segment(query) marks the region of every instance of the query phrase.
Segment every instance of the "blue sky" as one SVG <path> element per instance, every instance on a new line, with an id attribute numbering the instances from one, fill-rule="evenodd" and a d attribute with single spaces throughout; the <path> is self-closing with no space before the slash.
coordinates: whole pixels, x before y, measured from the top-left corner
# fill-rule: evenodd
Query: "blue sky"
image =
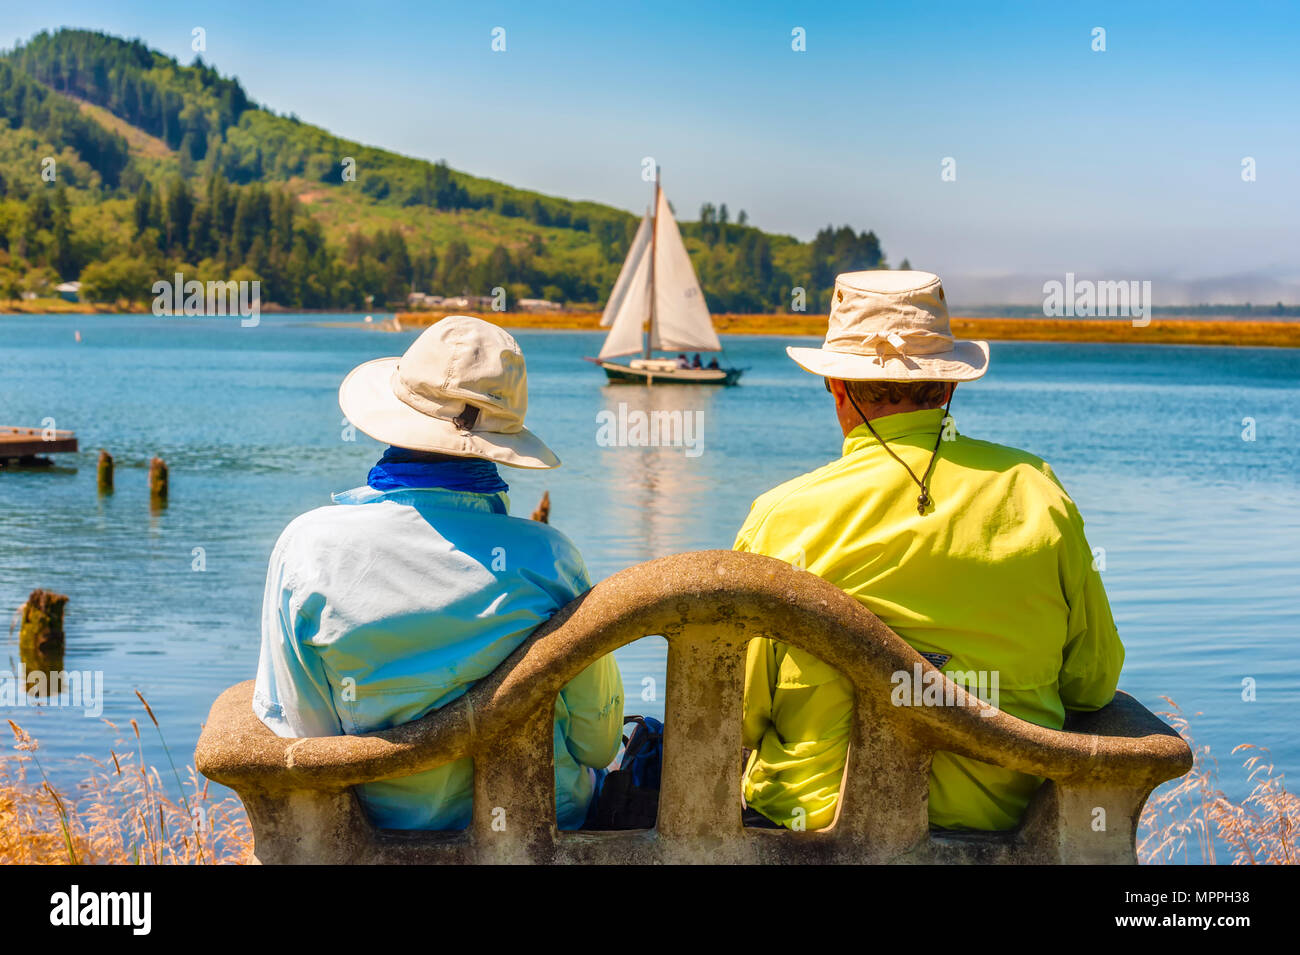
<path id="1" fill-rule="evenodd" d="M 960 301 L 1039 300 L 1042 281 L 1065 273 L 1153 280 L 1156 301 L 1300 300 L 1300 3 L 1096 3 L 949 4 L 655 3 L 468 4 L 320 2 L 198 3 L 65 0 L 56 6 L 0 1 L 0 45 L 9 47 L 40 30 L 71 24 L 137 37 L 189 63 L 192 27 L 206 29 L 207 61 L 238 77 L 256 101 L 353 138 L 544 192 L 639 209 L 647 198 L 639 161 L 652 155 L 664 168 L 665 187 L 680 215 L 691 219 L 702 201 L 725 202 L 764 228 L 807 238 L 828 222 L 876 229 L 889 258 L 940 272 Z M 491 51 L 491 30 L 506 29 L 506 52 Z M 956 182 L 940 179 L 943 158 L 956 159 Z M 795 26 L 806 30 L 806 53 L 790 49 Z M 1093 28 L 1106 29 L 1106 52 L 1091 50 Z M 1242 182 L 1241 162 L 1255 159 L 1257 181 Z"/>

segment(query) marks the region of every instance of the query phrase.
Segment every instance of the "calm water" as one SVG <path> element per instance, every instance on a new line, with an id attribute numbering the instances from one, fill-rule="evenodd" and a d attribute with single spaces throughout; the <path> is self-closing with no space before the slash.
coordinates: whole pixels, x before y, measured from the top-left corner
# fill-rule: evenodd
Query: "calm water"
<path id="1" fill-rule="evenodd" d="M 282 527 L 299 512 L 327 503 L 330 492 L 361 484 L 380 447 L 362 434 L 346 441 L 335 390 L 346 372 L 362 360 L 401 352 L 415 335 L 311 326 L 319 317 L 267 317 L 253 330 L 220 318 L 0 317 L 0 424 L 39 425 L 46 417 L 77 432 L 84 450 L 53 471 L 0 473 L 0 611 L 8 617 L 38 585 L 68 594 L 66 669 L 104 671 L 106 719 L 144 717 L 132 691 L 143 691 L 159 716 L 174 752 L 188 760 L 210 703 L 221 688 L 254 675 L 266 559 Z M 1232 746 L 1247 741 L 1271 747 L 1279 771 L 1300 770 L 1300 736 L 1295 729 L 1300 690 L 1300 480 L 1300 350 L 994 343 L 991 374 L 960 389 L 952 411 L 964 433 L 1029 449 L 1049 460 L 1087 518 L 1090 542 L 1106 551 L 1105 579 L 1128 656 L 1120 685 L 1155 709 L 1166 694 L 1194 714 L 1196 736 L 1218 755 L 1229 793 L 1243 791 Z M 552 521 L 580 545 L 595 580 L 644 559 L 689 549 L 728 547 L 756 494 L 839 455 L 838 431 L 822 384 L 785 359 L 781 338 L 727 338 L 729 359 L 750 368 L 741 387 L 728 390 L 609 388 L 596 369 L 577 360 L 599 349 L 597 334 L 521 332 L 532 385 L 529 422 L 566 461 L 558 472 L 507 472 L 515 512 L 529 513 L 544 489 L 552 494 Z M 620 403 L 704 411 L 704 452 L 691 458 L 678 449 L 600 448 L 595 441 L 597 411 Z M 104 756 L 116 733 L 77 710 L 27 706 L 7 712 L 40 740 L 44 762 L 64 784 L 85 774 L 76 754 Z M 649 640 L 619 653 L 629 691 L 663 675 L 663 643 Z M 151 515 L 145 468 L 156 453 L 171 467 L 171 505 Z M 95 457 L 102 446 L 117 458 L 117 493 L 101 499 L 95 491 Z M 4 643 L 11 671 L 17 664 L 16 633 Z M 1241 700 L 1245 678 L 1255 680 L 1257 700 Z M 164 757 L 146 734 L 146 758 L 162 763 Z M 1255 419 L 1256 441 L 1241 438 L 1246 417 Z M 191 569 L 197 547 L 203 548 L 206 571 Z M 633 704 L 656 716 L 662 704 Z"/>

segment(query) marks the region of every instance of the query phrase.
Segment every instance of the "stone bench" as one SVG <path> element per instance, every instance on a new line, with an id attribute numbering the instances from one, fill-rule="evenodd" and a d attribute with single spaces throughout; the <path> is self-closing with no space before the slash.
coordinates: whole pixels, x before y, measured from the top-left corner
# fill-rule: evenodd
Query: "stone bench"
<path id="1" fill-rule="evenodd" d="M 217 698 L 197 746 L 196 766 L 204 775 L 237 791 L 248 810 L 261 863 L 821 863 L 942 862 L 987 863 L 1134 863 L 1137 817 L 1152 788 L 1189 770 L 1193 755 L 1178 734 L 1126 693 L 1095 713 L 1072 714 L 1065 732 L 1043 728 L 973 701 L 953 706 L 894 706 L 892 674 L 931 666 L 860 603 L 816 576 L 774 559 L 723 550 L 665 557 L 620 571 L 565 607 L 460 699 L 409 724 L 361 736 L 288 739 L 275 736 L 251 711 L 252 681 L 237 684 Z M 653 830 L 560 833 L 555 826 L 552 739 L 553 706 L 560 688 L 597 658 L 648 634 L 668 639 L 665 752 L 658 822 Z M 855 686 L 855 720 L 838 817 L 829 829 L 801 833 L 741 826 L 741 709 L 745 652 L 750 639 L 771 636 L 797 646 L 838 668 Z M 955 833 L 931 830 L 926 822 L 930 755 L 943 750 L 1046 778 L 1016 831 L 993 833 Z M 350 786 L 413 774 L 465 757 L 474 757 L 473 822 L 462 832 L 379 831 L 368 821 Z"/>

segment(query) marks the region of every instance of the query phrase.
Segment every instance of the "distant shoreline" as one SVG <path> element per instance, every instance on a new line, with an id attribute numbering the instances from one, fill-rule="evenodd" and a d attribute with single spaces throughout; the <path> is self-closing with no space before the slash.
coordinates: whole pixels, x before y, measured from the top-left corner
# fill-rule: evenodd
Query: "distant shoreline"
<path id="1" fill-rule="evenodd" d="M 1009 341 L 1199 345 L 1300 348 L 1300 321 L 1166 317 L 1155 315 L 1145 327 L 1134 326 L 1130 320 L 980 317 L 952 317 L 952 330 L 957 337 Z M 823 336 L 827 318 L 821 314 L 770 314 L 714 314 L 715 329 L 723 335 Z M 534 330 L 599 331 L 600 312 L 588 310 L 575 312 L 463 312 L 504 327 Z M 11 303 L 20 306 L 12 311 L 0 306 L 0 315 L 71 314 L 131 314 L 136 310 L 66 302 L 41 302 L 39 310 L 21 307 L 37 303 Z M 379 313 L 372 324 L 354 323 L 378 332 L 402 330 L 427 327 L 450 313 L 418 312 Z M 263 313 L 313 315 L 364 314 L 329 310 L 299 310 L 266 306 Z M 320 326 L 336 327 L 353 323 L 321 321 Z"/>

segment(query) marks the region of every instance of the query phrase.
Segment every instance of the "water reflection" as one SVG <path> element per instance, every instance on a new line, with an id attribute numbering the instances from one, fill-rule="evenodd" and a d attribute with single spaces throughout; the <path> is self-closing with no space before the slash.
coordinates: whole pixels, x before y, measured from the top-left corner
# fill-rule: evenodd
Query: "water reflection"
<path id="1" fill-rule="evenodd" d="M 718 465 L 711 457 L 710 434 L 718 388 L 680 385 L 611 385 L 602 389 L 602 413 L 597 422 L 605 428 L 598 438 L 601 465 L 609 479 L 598 485 L 604 510 L 612 526 L 607 539 L 611 557 L 623 566 L 698 547 L 700 517 L 706 513 Z"/>
<path id="2" fill-rule="evenodd" d="M 667 555 L 700 548 L 711 524 L 711 508 L 719 481 L 726 481 L 722 452 L 712 441 L 719 388 L 677 385 L 609 385 L 602 389 L 598 427 L 603 420 L 606 432 L 597 436 L 602 478 L 595 483 L 591 505 L 604 529 L 599 546 L 599 562 L 613 569 Z M 667 645 L 663 637 L 649 637 L 615 651 L 627 693 L 626 711 L 663 719 Z"/>

